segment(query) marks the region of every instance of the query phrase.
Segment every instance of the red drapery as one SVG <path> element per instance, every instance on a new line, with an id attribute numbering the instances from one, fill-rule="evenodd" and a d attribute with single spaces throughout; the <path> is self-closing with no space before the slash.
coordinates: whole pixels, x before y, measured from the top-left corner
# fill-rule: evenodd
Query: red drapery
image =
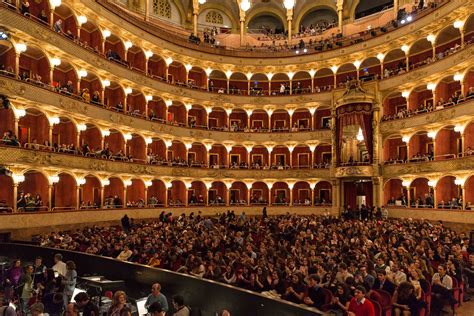
<path id="1" fill-rule="evenodd" d="M 356 125 L 360 126 L 364 137 L 364 141 L 369 154 L 369 161 L 372 162 L 373 152 L 373 140 L 372 119 L 373 117 L 370 103 L 363 103 L 361 104 L 352 104 L 340 106 L 337 110 L 337 127 L 336 140 L 337 146 L 336 150 L 337 154 L 337 163 L 339 164 L 341 161 L 342 144 L 343 132 L 345 126 Z"/>
<path id="2" fill-rule="evenodd" d="M 344 182 L 344 208 L 349 204 L 354 211 L 357 206 L 357 196 L 361 195 L 366 197 L 366 206 L 373 206 L 373 191 L 372 182 L 359 182 L 354 181 L 350 182 Z"/>

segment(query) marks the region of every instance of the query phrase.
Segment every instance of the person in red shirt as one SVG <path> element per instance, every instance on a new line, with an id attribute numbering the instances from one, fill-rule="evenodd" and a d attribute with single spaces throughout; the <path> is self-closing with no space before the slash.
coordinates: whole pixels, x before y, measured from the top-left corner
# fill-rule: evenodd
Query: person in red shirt
<path id="1" fill-rule="evenodd" d="M 374 305 L 365 297 L 366 289 L 362 286 L 358 286 L 355 290 L 355 294 L 351 301 L 349 305 L 348 312 L 348 316 L 375 316 Z"/>

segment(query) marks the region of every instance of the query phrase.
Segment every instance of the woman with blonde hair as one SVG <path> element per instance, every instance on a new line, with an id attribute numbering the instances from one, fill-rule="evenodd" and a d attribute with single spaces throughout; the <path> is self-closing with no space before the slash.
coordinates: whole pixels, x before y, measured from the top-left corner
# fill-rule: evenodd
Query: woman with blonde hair
<path id="1" fill-rule="evenodd" d="M 126 294 L 124 291 L 118 291 L 116 292 L 115 292 L 113 297 L 112 300 L 112 304 L 107 314 L 109 316 L 120 316 L 122 312 L 122 309 L 128 308 L 126 302 L 127 299 Z"/>

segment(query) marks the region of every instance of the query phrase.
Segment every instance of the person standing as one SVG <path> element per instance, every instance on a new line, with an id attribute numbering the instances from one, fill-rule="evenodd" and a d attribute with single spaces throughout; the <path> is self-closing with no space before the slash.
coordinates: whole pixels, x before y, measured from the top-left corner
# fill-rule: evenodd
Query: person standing
<path id="1" fill-rule="evenodd" d="M 62 260 L 63 258 L 62 254 L 58 254 L 60 253 L 54 255 L 54 259 L 55 265 L 51 268 L 55 271 L 59 273 L 59 275 L 64 276 L 65 276 L 67 271 L 66 262 L 65 264 Z"/>
<path id="2" fill-rule="evenodd" d="M 20 303 L 22 312 L 26 315 L 30 312 L 28 304 L 33 295 L 33 274 L 34 270 L 32 265 L 29 265 L 25 267 L 25 271 L 20 280 L 19 291 L 20 295 Z"/>
<path id="3" fill-rule="evenodd" d="M 172 302 L 173 306 L 176 311 L 173 315 L 174 316 L 188 316 L 190 315 L 190 311 L 188 307 L 184 305 L 184 300 L 183 296 L 179 295 L 175 295 L 174 297 L 173 295 Z"/>
<path id="4" fill-rule="evenodd" d="M 70 302 L 76 286 L 77 277 L 76 266 L 74 262 L 72 261 L 67 261 L 66 265 L 67 269 L 66 273 L 62 282 L 63 282 L 64 288 L 64 294 L 65 294 L 67 298 L 67 302 Z"/>

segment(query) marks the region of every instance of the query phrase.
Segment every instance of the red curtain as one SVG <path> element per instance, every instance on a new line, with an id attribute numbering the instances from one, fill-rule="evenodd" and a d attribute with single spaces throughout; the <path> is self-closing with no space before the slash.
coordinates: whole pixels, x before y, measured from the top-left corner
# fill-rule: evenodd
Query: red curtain
<path id="1" fill-rule="evenodd" d="M 373 152 L 373 138 L 372 121 L 373 117 L 370 103 L 363 103 L 361 104 L 351 104 L 342 106 L 337 109 L 337 127 L 336 140 L 337 146 L 336 150 L 337 154 L 337 163 L 339 164 L 341 161 L 342 144 L 343 132 L 345 126 L 356 125 L 360 126 L 364 137 L 364 141 L 369 154 L 369 161 L 372 162 Z"/>

